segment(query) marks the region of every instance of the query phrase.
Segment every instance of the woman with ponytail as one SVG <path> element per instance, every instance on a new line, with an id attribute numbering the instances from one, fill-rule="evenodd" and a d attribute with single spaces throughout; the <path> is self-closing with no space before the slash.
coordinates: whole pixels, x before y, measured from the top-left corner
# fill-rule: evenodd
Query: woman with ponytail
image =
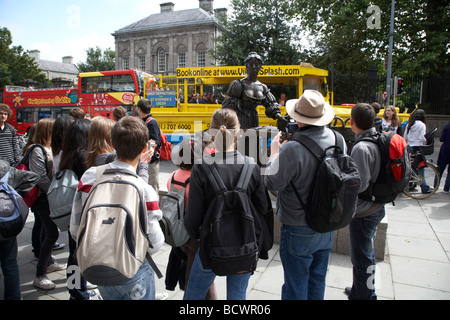
<path id="1" fill-rule="evenodd" d="M 228 190 L 233 190 L 237 184 L 245 162 L 245 157 L 236 150 L 237 141 L 240 131 L 240 125 L 236 112 L 230 109 L 217 109 L 213 115 L 210 127 L 210 132 L 214 141 L 215 153 L 196 162 L 191 171 L 190 188 L 185 218 L 185 227 L 191 238 L 199 241 L 201 248 L 203 239 L 200 239 L 200 230 L 209 207 L 216 195 L 213 186 L 208 177 L 209 169 L 205 166 L 214 166 Z M 200 300 L 204 299 L 209 288 L 217 275 L 210 269 L 204 267 L 198 250 L 195 256 L 187 285 L 185 300 Z M 264 215 L 267 211 L 267 201 L 259 167 L 254 161 L 250 161 L 252 173 L 246 192 L 252 204 L 260 215 Z M 236 300 L 242 300 L 246 298 L 246 291 L 251 272 L 247 272 L 227 276 L 227 299 Z"/>

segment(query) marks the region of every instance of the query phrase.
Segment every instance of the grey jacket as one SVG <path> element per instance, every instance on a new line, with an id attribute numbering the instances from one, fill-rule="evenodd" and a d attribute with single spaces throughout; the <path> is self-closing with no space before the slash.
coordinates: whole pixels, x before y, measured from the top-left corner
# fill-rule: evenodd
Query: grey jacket
<path id="1" fill-rule="evenodd" d="M 371 128 L 355 135 L 355 140 L 356 142 L 351 151 L 351 156 L 354 160 L 358 168 L 361 180 L 360 193 L 365 191 L 368 187 L 370 182 L 376 182 L 380 168 L 381 158 L 377 144 L 373 143 L 374 142 L 362 141 L 358 142 L 358 140 L 368 136 L 372 136 L 376 134 L 375 128 Z M 383 205 L 358 199 L 357 207 L 355 217 L 361 217 L 369 215 L 379 209 Z"/>
<path id="2" fill-rule="evenodd" d="M 264 179 L 265 185 L 270 191 L 278 191 L 277 202 L 277 216 L 281 223 L 289 225 L 300 226 L 307 225 L 304 211 L 291 185 L 291 181 L 295 185 L 298 192 L 303 201 L 308 198 L 310 189 L 318 164 L 317 160 L 303 145 L 296 141 L 289 141 L 281 146 L 278 157 L 269 161 L 266 171 L 266 175 Z M 335 136 L 329 128 L 312 126 L 307 126 L 298 129 L 294 136 L 308 135 L 311 138 L 323 148 L 336 144 Z M 338 139 L 345 139 L 338 133 L 336 133 Z M 342 151 L 347 152 L 347 150 Z"/>
<path id="3" fill-rule="evenodd" d="M 29 161 L 29 170 L 35 173 L 40 175 L 40 178 L 38 182 L 39 190 L 39 196 L 42 193 L 46 194 L 51 183 L 52 178 L 53 158 L 51 152 L 47 152 L 45 156 L 40 148 L 34 148 L 30 156 Z"/>

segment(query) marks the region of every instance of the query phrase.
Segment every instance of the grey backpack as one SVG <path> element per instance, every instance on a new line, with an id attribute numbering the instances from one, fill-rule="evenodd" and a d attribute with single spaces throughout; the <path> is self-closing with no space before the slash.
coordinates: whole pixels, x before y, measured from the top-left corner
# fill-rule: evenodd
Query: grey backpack
<path id="1" fill-rule="evenodd" d="M 167 194 L 162 197 L 160 203 L 160 208 L 163 214 L 163 216 L 160 221 L 160 225 L 165 237 L 165 242 L 173 247 L 179 247 L 185 244 L 189 239 L 189 235 L 184 226 L 185 202 L 185 196 L 186 188 L 189 182 L 190 178 L 186 179 L 184 183 L 176 181 L 173 174 L 171 181 L 170 188 Z M 174 188 L 174 185 L 178 185 L 182 187 L 182 189 L 178 189 Z"/>
<path id="2" fill-rule="evenodd" d="M 77 176 L 74 171 L 68 169 L 61 171 L 56 173 L 47 192 L 47 196 L 49 204 L 50 213 L 50 217 L 61 231 L 66 231 L 69 229 L 71 212 L 74 198 L 79 181 Z"/>
<path id="3" fill-rule="evenodd" d="M 21 197 L 8 183 L 8 172 L 0 180 L 0 241 L 8 240 L 15 237 L 22 231 L 27 219 L 29 211 L 28 207 Z"/>
<path id="4" fill-rule="evenodd" d="M 108 164 L 97 168 L 97 179 L 90 191 L 83 205 L 80 225 L 77 236 L 77 260 L 83 276 L 86 280 L 94 284 L 105 286 L 120 285 L 133 278 L 146 258 L 159 279 L 162 275 L 148 252 L 152 245 L 147 234 L 147 213 L 143 190 L 137 182 L 140 178 L 135 174 L 127 170 L 111 168 Z"/>

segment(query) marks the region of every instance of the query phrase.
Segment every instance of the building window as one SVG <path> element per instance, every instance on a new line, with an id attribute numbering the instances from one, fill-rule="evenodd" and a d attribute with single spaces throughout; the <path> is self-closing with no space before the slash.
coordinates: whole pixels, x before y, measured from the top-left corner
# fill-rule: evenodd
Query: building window
<path id="1" fill-rule="evenodd" d="M 158 72 L 165 72 L 166 70 L 166 57 L 165 50 L 161 48 L 161 49 L 158 50 Z"/>
<path id="2" fill-rule="evenodd" d="M 178 56 L 178 67 L 181 68 L 185 68 L 186 66 L 186 53 L 179 53 Z"/>
<path id="3" fill-rule="evenodd" d="M 205 67 L 206 65 L 206 52 L 202 51 L 197 53 L 197 66 L 200 67 Z"/>
<path id="4" fill-rule="evenodd" d="M 124 57 L 122 61 L 122 66 L 124 70 L 126 70 L 130 68 L 129 62 L 129 58 L 128 57 Z"/>
<path id="5" fill-rule="evenodd" d="M 142 71 L 145 71 L 145 63 L 146 61 L 145 56 L 139 56 L 138 59 L 138 69 Z"/>

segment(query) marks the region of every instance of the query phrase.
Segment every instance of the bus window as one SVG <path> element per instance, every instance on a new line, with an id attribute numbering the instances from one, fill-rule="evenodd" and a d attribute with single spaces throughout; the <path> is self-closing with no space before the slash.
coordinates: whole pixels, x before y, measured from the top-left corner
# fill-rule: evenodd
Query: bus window
<path id="1" fill-rule="evenodd" d="M 50 108 L 40 108 L 38 112 L 38 120 L 45 118 L 50 118 L 51 116 L 51 112 Z"/>
<path id="2" fill-rule="evenodd" d="M 17 123 L 19 123 L 23 122 L 23 109 L 21 109 L 17 108 L 16 111 L 16 119 Z"/>
<path id="3" fill-rule="evenodd" d="M 111 91 L 114 92 L 136 92 L 135 86 L 132 75 L 128 74 L 125 74 L 121 75 L 113 75 L 112 78 L 112 86 Z"/>
<path id="4" fill-rule="evenodd" d="M 132 105 L 122 105 L 122 107 L 124 107 L 126 111 L 127 116 L 134 116 L 133 111 L 134 106 Z M 137 113 L 137 108 L 136 110 L 136 115 Z"/>
<path id="5" fill-rule="evenodd" d="M 69 111 L 74 107 L 68 106 L 67 107 L 63 107 L 51 108 L 51 118 L 57 119 L 58 118 L 65 115 L 68 115 Z"/>
<path id="6" fill-rule="evenodd" d="M 82 93 L 88 93 L 121 92 L 135 92 L 135 86 L 132 75 L 128 74 L 124 74 L 120 75 L 104 76 L 88 77 L 84 77 L 81 79 L 82 83 Z"/>
<path id="7" fill-rule="evenodd" d="M 23 111 L 23 117 L 22 119 L 24 123 L 35 123 L 38 121 L 37 108 L 24 108 Z"/>
<path id="8" fill-rule="evenodd" d="M 82 86 L 82 93 L 97 93 L 98 91 L 98 78 L 100 77 L 83 77 L 85 78 L 81 78 Z"/>
<path id="9" fill-rule="evenodd" d="M 96 92 L 110 92 L 111 90 L 111 76 L 104 76 L 102 77 L 98 77 L 97 79 L 98 87 L 98 91 Z"/>

